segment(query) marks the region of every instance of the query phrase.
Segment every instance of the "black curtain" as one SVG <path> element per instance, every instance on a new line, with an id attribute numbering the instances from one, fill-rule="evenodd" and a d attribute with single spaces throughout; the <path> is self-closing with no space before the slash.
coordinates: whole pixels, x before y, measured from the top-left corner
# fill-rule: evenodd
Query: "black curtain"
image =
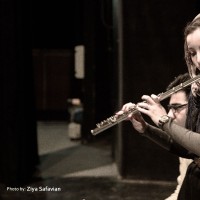
<path id="1" fill-rule="evenodd" d="M 32 57 L 31 48 L 31 29 L 30 25 L 31 19 L 31 2 L 28 0 L 24 1 L 20 0 L 19 1 L 11 0 L 0 0 L 0 27 L 1 32 L 0 39 L 0 53 L 1 57 L 0 62 L 0 67 L 1 81 L 0 88 L 1 102 L 0 106 L 1 110 L 1 121 L 0 148 L 0 182 L 10 186 L 15 186 L 23 184 L 31 180 L 37 164 L 38 160 L 37 143 L 36 126 L 34 92 L 34 87 L 31 57 Z"/>
<path id="2" fill-rule="evenodd" d="M 184 28 L 187 22 L 191 20 L 198 13 L 196 0 L 189 0 L 180 2 L 172 0 L 163 0 L 165 1 L 153 0 L 150 1 L 146 0 L 123 0 L 122 7 L 123 35 L 123 53 L 122 57 L 123 69 L 122 77 L 123 87 L 123 102 L 140 102 L 143 94 L 149 95 L 153 93 L 158 94 L 165 91 L 167 86 L 178 74 L 187 72 L 187 68 L 184 59 L 183 43 L 184 45 L 183 32 Z M 140 136 L 136 131 L 134 131 L 131 124 L 124 122 L 121 130 L 122 139 L 123 167 L 121 175 L 127 178 L 140 179 L 167 180 L 176 180 L 178 169 L 178 158 L 158 146 L 145 138 Z M 149 123 L 152 123 L 147 116 L 143 115 Z M 163 105 L 167 104 L 169 100 L 166 100 Z"/>

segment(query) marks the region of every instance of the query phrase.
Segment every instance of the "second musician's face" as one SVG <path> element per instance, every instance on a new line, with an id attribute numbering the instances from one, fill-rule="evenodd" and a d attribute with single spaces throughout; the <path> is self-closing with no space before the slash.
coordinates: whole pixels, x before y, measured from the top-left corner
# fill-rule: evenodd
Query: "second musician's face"
<path id="1" fill-rule="evenodd" d="M 191 68 L 192 77 L 198 76 L 196 75 L 200 74 L 200 28 L 197 29 L 187 36 L 186 41 L 187 43 L 190 56 L 193 63 L 193 67 L 192 65 Z M 196 83 L 198 84 L 193 84 L 191 88 L 192 90 L 193 95 L 197 96 L 197 93 L 199 96 L 200 92 L 200 83 Z"/>
<path id="2" fill-rule="evenodd" d="M 169 103 L 169 106 L 172 107 L 168 112 L 168 116 L 172 118 L 175 123 L 179 125 L 184 127 L 185 125 L 187 113 L 187 109 L 188 107 L 187 105 L 188 101 L 186 95 L 184 91 L 179 91 L 171 95 Z M 177 109 L 173 109 L 173 106 L 181 106 Z"/>

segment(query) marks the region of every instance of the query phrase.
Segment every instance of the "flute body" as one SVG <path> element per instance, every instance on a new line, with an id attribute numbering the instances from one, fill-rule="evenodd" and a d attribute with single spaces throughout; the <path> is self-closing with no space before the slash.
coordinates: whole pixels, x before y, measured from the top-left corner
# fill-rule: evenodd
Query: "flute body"
<path id="1" fill-rule="evenodd" d="M 137 112 L 138 112 L 135 105 L 127 111 L 120 115 L 114 115 L 110 117 L 105 120 L 101 121 L 101 122 L 96 124 L 96 128 L 95 128 L 92 130 L 91 131 L 92 135 L 96 135 L 106 130 L 123 121 L 127 119 L 129 115 L 130 114 L 132 113 L 133 114 Z M 161 93 L 158 95 L 160 100 L 161 101 L 169 97 L 173 94 L 186 87 L 190 85 L 195 82 L 200 81 L 200 73 L 199 75 L 186 81 L 171 89 L 166 91 L 167 92 Z"/>

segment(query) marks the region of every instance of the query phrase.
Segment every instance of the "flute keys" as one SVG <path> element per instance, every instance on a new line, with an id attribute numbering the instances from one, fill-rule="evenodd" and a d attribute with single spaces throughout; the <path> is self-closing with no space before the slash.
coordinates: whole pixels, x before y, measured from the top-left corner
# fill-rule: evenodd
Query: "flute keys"
<path id="1" fill-rule="evenodd" d="M 95 125 L 99 128 L 101 127 L 101 124 L 99 123 Z"/>
<path id="2" fill-rule="evenodd" d="M 113 116 L 109 118 L 109 121 L 112 123 L 116 122 L 116 118 L 117 117 Z"/>

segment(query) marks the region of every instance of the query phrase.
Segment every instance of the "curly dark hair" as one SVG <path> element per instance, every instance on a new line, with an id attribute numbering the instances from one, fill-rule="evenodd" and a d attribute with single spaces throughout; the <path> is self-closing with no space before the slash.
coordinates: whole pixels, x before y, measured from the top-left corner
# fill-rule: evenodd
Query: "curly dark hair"
<path id="1" fill-rule="evenodd" d="M 181 74 L 174 78 L 174 80 L 168 85 L 166 89 L 168 90 L 172 89 L 172 88 L 177 86 L 186 81 L 190 79 L 190 75 L 187 73 L 183 73 L 185 74 Z M 185 92 L 187 98 L 188 98 L 191 90 L 191 86 L 190 85 L 182 89 L 181 90 Z"/>

